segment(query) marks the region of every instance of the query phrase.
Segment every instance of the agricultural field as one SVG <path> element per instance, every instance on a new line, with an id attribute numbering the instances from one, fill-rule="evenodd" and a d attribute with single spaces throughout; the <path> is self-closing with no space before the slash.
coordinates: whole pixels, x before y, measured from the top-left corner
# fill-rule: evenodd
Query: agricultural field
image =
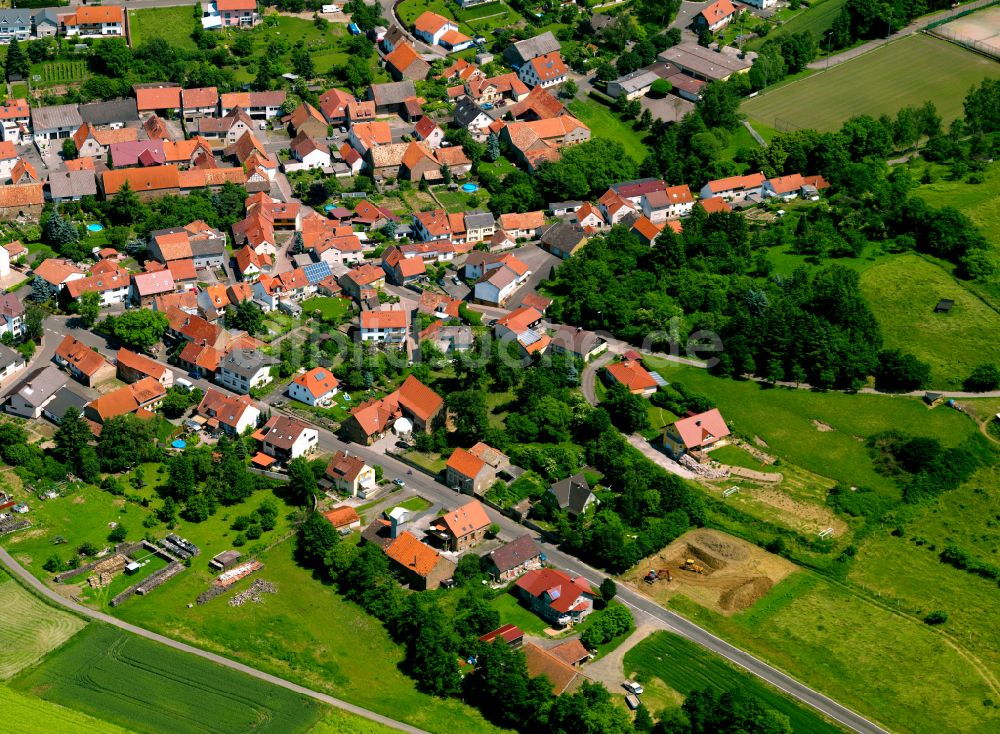
<path id="1" fill-rule="evenodd" d="M 752 695 L 788 717 L 794 734 L 836 734 L 842 730 L 813 711 L 789 699 L 752 676 L 740 671 L 714 655 L 674 634 L 661 631 L 655 633 L 627 652 L 624 657 L 624 672 L 627 677 L 639 680 L 646 690 L 642 697 L 645 704 L 654 711 L 668 705 L 673 706 L 692 691 L 705 688 L 724 690 L 738 688 Z"/>
<path id="2" fill-rule="evenodd" d="M 62 732 L 73 732 L 73 734 L 136 734 L 132 728 L 123 728 L 64 706 L 16 691 L 5 685 L 0 685 L 0 708 L 3 712 L 4 721 L 11 725 L 15 722 L 17 734 L 50 734 Z M 317 729 L 317 734 L 328 734 Z M 339 734 L 336 729 L 329 734 Z"/>
<path id="3" fill-rule="evenodd" d="M 972 654 L 919 620 L 898 613 L 890 605 L 858 596 L 838 584 L 803 570 L 784 580 L 747 611 L 725 617 L 681 596 L 672 599 L 671 606 L 716 634 L 754 654 L 899 734 L 975 734 L 1000 727 L 1000 710 L 983 702 L 998 698 L 994 678 Z"/>
<path id="4" fill-rule="evenodd" d="M 593 137 L 601 137 L 613 139 L 622 144 L 627 154 L 639 163 L 645 159 L 648 151 L 644 141 L 645 134 L 634 130 L 631 123 L 624 122 L 610 109 L 596 100 L 590 99 L 582 100 L 578 99 L 569 103 L 568 108 L 572 114 L 591 129 Z"/>
<path id="5" fill-rule="evenodd" d="M 192 37 L 196 21 L 191 6 L 177 7 L 145 8 L 137 10 L 129 10 L 129 22 L 133 46 L 137 46 L 152 38 L 161 38 L 167 41 L 172 47 L 187 50 L 196 50 L 196 45 Z"/>
<path id="6" fill-rule="evenodd" d="M 0 680 L 7 679 L 41 659 L 51 651 L 64 643 L 85 626 L 84 621 L 74 615 L 51 608 L 6 575 L 0 570 L 0 638 L 5 642 L 0 648 Z"/>
<path id="7" fill-rule="evenodd" d="M 293 544 L 290 540 L 258 555 L 266 568 L 234 586 L 233 594 L 245 588 L 256 577 L 275 583 L 278 591 L 257 604 L 229 607 L 226 595 L 189 609 L 188 605 L 207 587 L 213 577 L 207 566 L 208 551 L 191 568 L 149 596 L 130 600 L 115 611 L 120 618 L 234 659 L 435 733 L 450 734 L 457 731 L 496 732 L 477 712 L 455 700 L 442 700 L 417 692 L 415 682 L 398 669 L 405 651 L 393 642 L 381 624 L 354 605 L 343 600 L 335 588 L 318 583 L 292 560 Z"/>
<path id="8" fill-rule="evenodd" d="M 86 61 L 72 61 L 60 60 L 58 61 L 50 61 L 39 64 L 32 65 L 31 72 L 33 86 L 41 86 L 45 87 L 83 82 L 88 76 Z M 35 81 L 36 76 L 41 78 Z"/>
<path id="9" fill-rule="evenodd" d="M 931 388 L 960 390 L 963 379 L 978 365 L 984 363 L 1000 364 L 1000 345 L 992 336 L 1000 327 L 1000 314 L 940 267 L 914 253 L 896 257 L 864 271 L 861 277 L 861 288 L 879 323 L 886 348 L 898 348 L 911 353 L 931 365 Z M 956 303 L 949 313 L 933 313 L 938 300 L 952 299 Z"/>
<path id="10" fill-rule="evenodd" d="M 917 398 L 864 394 L 825 393 L 783 388 L 769 388 L 754 382 L 717 379 L 701 369 L 653 359 L 647 362 L 670 382 L 680 382 L 686 388 L 711 396 L 734 432 L 752 439 L 755 435 L 764 441 L 763 450 L 814 473 L 849 485 L 864 486 L 896 498 L 899 491 L 893 480 L 875 471 L 863 439 L 886 430 L 901 430 L 938 439 L 946 446 L 954 446 L 978 430 L 974 422 L 959 412 L 943 407 L 929 409 Z"/>
<path id="11" fill-rule="evenodd" d="M 904 38 L 825 71 L 808 76 L 743 102 L 740 110 L 751 119 L 779 129 L 796 128 L 812 128 L 822 131 L 836 130 L 850 117 L 862 114 L 872 115 L 893 114 L 900 108 L 932 100 L 946 124 L 962 114 L 962 103 L 970 87 L 985 78 L 1000 78 L 1000 67 L 995 62 L 939 39 L 917 34 Z"/>
<path id="12" fill-rule="evenodd" d="M 243 732 L 306 732 L 317 722 L 323 713 L 322 705 L 296 694 L 204 660 L 110 627 L 93 625 L 45 661 L 12 681 L 12 686 L 16 689 L 134 730 L 151 734 L 166 732 L 199 734 L 210 731 Z"/>

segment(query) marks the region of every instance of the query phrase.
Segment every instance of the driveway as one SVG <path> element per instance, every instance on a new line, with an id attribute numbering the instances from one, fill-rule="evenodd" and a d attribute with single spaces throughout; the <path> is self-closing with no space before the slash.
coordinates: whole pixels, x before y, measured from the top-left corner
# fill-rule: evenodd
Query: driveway
<path id="1" fill-rule="evenodd" d="M 513 310 L 520 306 L 523 298 L 528 294 L 537 292 L 537 288 L 541 283 L 549 278 L 552 269 L 562 264 L 563 260 L 549 253 L 536 244 L 527 244 L 513 251 L 514 256 L 529 266 L 531 275 L 526 283 L 520 287 L 506 304 L 509 309 Z"/>

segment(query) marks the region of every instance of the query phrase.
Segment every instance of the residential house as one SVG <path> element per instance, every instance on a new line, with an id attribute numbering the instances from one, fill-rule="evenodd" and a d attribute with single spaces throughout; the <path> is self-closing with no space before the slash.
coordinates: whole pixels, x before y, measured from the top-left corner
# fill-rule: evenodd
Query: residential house
<path id="1" fill-rule="evenodd" d="M 388 53 L 384 59 L 386 69 L 395 80 L 400 81 L 405 79 L 412 80 L 422 80 L 426 78 L 430 70 L 430 64 L 423 60 L 411 44 L 404 41 L 399 43 L 392 52 Z"/>
<path id="2" fill-rule="evenodd" d="M 300 131 L 290 143 L 290 151 L 295 160 L 300 162 L 303 169 L 328 169 L 331 164 L 331 157 L 330 150 L 326 143 L 308 136 L 305 131 Z"/>
<path id="3" fill-rule="evenodd" d="M 567 355 L 573 358 L 588 362 L 608 350 L 608 343 L 594 332 L 585 330 L 580 327 L 560 326 L 553 332 L 550 348 L 553 352 Z"/>
<path id="4" fill-rule="evenodd" d="M 508 235 L 516 240 L 530 240 L 538 237 L 545 225 L 545 215 L 541 210 L 523 213 L 510 213 L 500 215 L 498 224 L 500 229 L 504 230 Z"/>
<path id="5" fill-rule="evenodd" d="M 457 490 L 461 493 L 481 496 L 485 493 L 496 479 L 495 469 L 465 449 L 456 448 L 446 463 L 445 478 L 447 486 Z"/>
<path id="6" fill-rule="evenodd" d="M 65 105 L 43 106 L 31 106 L 31 128 L 34 141 L 41 149 L 46 149 L 50 141 L 56 141 L 69 138 L 83 123 L 76 104 L 67 104 Z"/>
<path id="7" fill-rule="evenodd" d="M 412 104 L 408 108 L 407 101 L 416 99 L 416 89 L 412 80 L 403 80 L 398 82 L 374 84 L 369 88 L 369 99 L 375 103 L 376 115 L 388 115 L 395 114 L 407 119 L 412 119 L 418 115 L 413 115 Z"/>
<path id="8" fill-rule="evenodd" d="M 663 436 L 663 445 L 667 452 L 675 459 L 679 459 L 686 454 L 693 454 L 700 457 L 702 452 L 730 434 L 730 430 L 719 410 L 714 408 L 705 412 L 680 419 L 665 429 Z"/>
<path id="9" fill-rule="evenodd" d="M 224 355 L 222 351 L 210 345 L 190 341 L 185 343 L 178 357 L 178 364 L 195 376 L 211 380 L 215 378 L 215 374 Z"/>
<path id="10" fill-rule="evenodd" d="M 619 361 L 609 363 L 605 368 L 606 374 L 610 383 L 624 385 L 633 395 L 649 396 L 656 392 L 658 385 L 652 374 L 645 369 L 639 360 L 626 358 Z"/>
<path id="11" fill-rule="evenodd" d="M 0 140 L 10 141 L 16 145 L 30 141 L 31 110 L 26 99 L 22 98 L 12 98 L 0 103 Z M 0 25 L 0 34 L 3 34 L 2 25 Z M 8 11 L 0 10 L 0 14 Z"/>
<path id="12" fill-rule="evenodd" d="M 283 415 L 274 415 L 258 430 L 252 436 L 261 443 L 261 448 L 264 454 L 273 458 L 282 463 L 298 458 L 310 456 L 318 450 L 318 431 L 301 419 Z"/>
<path id="13" fill-rule="evenodd" d="M 12 178 L 12 171 L 14 167 L 20 159 L 14 144 L 9 141 L 2 141 L 0 144 L 0 182 L 9 182 Z"/>
<path id="14" fill-rule="evenodd" d="M 382 266 L 386 273 L 388 280 L 395 285 L 405 285 L 416 282 L 422 278 L 426 278 L 426 267 L 423 259 L 419 257 L 407 257 L 396 247 L 391 245 L 383 251 Z"/>
<path id="15" fill-rule="evenodd" d="M 223 432 L 232 437 L 240 436 L 246 433 L 248 429 L 255 428 L 260 417 L 260 411 L 256 406 L 251 398 L 245 395 L 233 396 L 219 391 L 213 388 L 207 388 L 203 398 L 196 410 L 197 414 L 206 420 L 206 428 L 213 433 Z"/>
<path id="16" fill-rule="evenodd" d="M 87 157 L 104 158 L 108 153 L 112 144 L 116 143 L 133 142 L 139 138 L 135 128 L 124 127 L 116 129 L 101 129 L 93 127 L 85 122 L 74 134 L 72 138 L 77 149 L 78 156 Z"/>
<path id="17" fill-rule="evenodd" d="M 361 291 L 370 289 L 376 291 L 382 289 L 385 284 L 386 274 L 384 270 L 369 263 L 366 263 L 358 267 L 351 269 L 338 280 L 345 294 L 357 301 L 361 301 Z"/>
<path id="18" fill-rule="evenodd" d="M 58 16 L 62 26 L 61 30 L 64 35 L 71 38 L 97 38 L 113 36 L 121 37 L 125 35 L 124 27 L 125 23 L 123 7 L 118 5 L 97 5 L 87 6 L 81 5 L 73 7 L 73 13 Z"/>
<path id="19" fill-rule="evenodd" d="M 558 223 L 545 230 L 540 239 L 542 247 L 554 255 L 566 260 L 586 244 L 588 237 L 587 233 L 579 224 L 569 223 Z"/>
<path id="20" fill-rule="evenodd" d="M 277 364 L 277 360 L 262 354 L 259 350 L 236 348 L 229 351 L 219 364 L 215 379 L 219 384 L 236 392 L 246 394 L 267 384 L 273 380 L 269 369 Z"/>
<path id="21" fill-rule="evenodd" d="M 547 31 L 539 35 L 516 42 L 503 51 L 503 56 L 506 62 L 516 71 L 533 59 L 553 53 L 559 52 L 561 48 L 559 42 L 551 31 Z"/>
<path id="22" fill-rule="evenodd" d="M 529 642 L 520 647 L 524 655 L 528 675 L 533 678 L 544 676 L 551 685 L 553 693 L 558 696 L 573 694 L 584 683 L 590 681 L 588 677 L 556 654 L 555 647 L 548 650 Z M 573 640 L 579 645 L 579 641 Z"/>
<path id="23" fill-rule="evenodd" d="M 22 303 L 14 293 L 1 293 L 0 298 L 0 335 L 9 334 L 16 340 L 20 338 L 25 332 L 25 309 Z"/>
<path id="24" fill-rule="evenodd" d="M 144 417 L 157 410 L 166 394 L 166 390 L 161 383 L 150 377 L 144 377 L 138 381 L 104 394 L 87 404 L 84 410 L 84 417 L 101 425 L 110 419 L 128 414 L 137 414 Z"/>
<path id="25" fill-rule="evenodd" d="M 321 367 L 316 367 L 297 376 L 289 385 L 287 390 L 289 397 L 312 407 L 318 406 L 323 407 L 331 403 L 338 392 L 339 382 L 328 369 Z"/>
<path id="26" fill-rule="evenodd" d="M 660 78 L 655 72 L 645 69 L 641 69 L 608 82 L 607 91 L 608 95 L 616 99 L 623 96 L 630 101 L 643 97 L 650 91 L 652 84 Z"/>
<path id="27" fill-rule="evenodd" d="M 494 583 L 507 583 L 516 579 L 527 571 L 541 569 L 543 555 L 540 547 L 530 535 L 525 534 L 491 552 L 484 556 L 486 570 Z"/>
<path id="28" fill-rule="evenodd" d="M 0 185 L 0 221 L 25 220 L 37 221 L 41 214 L 45 201 L 43 186 L 40 182 L 17 185 Z"/>
<path id="29" fill-rule="evenodd" d="M 359 154 L 364 155 L 371 147 L 379 145 L 388 145 L 392 143 L 392 135 L 389 123 L 384 121 L 358 123 L 351 126 L 348 136 L 348 142 Z"/>
<path id="30" fill-rule="evenodd" d="M 548 91 L 540 86 L 536 86 L 521 100 L 503 110 L 504 114 L 517 121 L 529 121 L 549 119 L 569 114 L 562 103 Z"/>
<path id="31" fill-rule="evenodd" d="M 362 122 L 372 122 L 376 120 L 376 103 L 372 100 L 355 100 L 348 103 L 346 109 L 346 117 L 349 124 L 352 125 Z"/>
<path id="32" fill-rule="evenodd" d="M 46 284 L 48 292 L 51 297 L 58 296 L 64 285 L 70 281 L 86 277 L 86 273 L 69 260 L 61 258 L 48 258 L 35 266 L 32 272 L 36 280 L 41 280 Z"/>
<path id="33" fill-rule="evenodd" d="M 322 114 L 310 104 L 303 102 L 284 120 L 289 126 L 295 136 L 302 133 L 309 137 L 322 139 L 326 137 L 328 126 L 326 120 Z"/>
<path id="34" fill-rule="evenodd" d="M 334 125 L 344 125 L 347 121 L 347 108 L 350 103 L 356 102 L 356 98 L 348 92 L 333 88 L 323 93 L 318 100 L 321 111 L 329 124 Z"/>
<path id="35" fill-rule="evenodd" d="M 443 543 L 448 550 L 460 553 L 470 549 L 481 542 L 485 537 L 490 525 L 490 520 L 482 504 L 478 500 L 474 500 L 454 510 L 447 511 L 440 517 L 433 521 L 427 532 Z"/>
<path id="36" fill-rule="evenodd" d="M 56 350 L 52 359 L 61 367 L 66 368 L 73 377 L 89 387 L 93 387 L 97 384 L 113 378 L 115 374 L 115 367 L 101 355 L 91 348 L 70 335 L 66 335 Z"/>
<path id="37" fill-rule="evenodd" d="M 655 223 L 645 216 L 641 216 L 632 223 L 631 231 L 639 238 L 642 243 L 651 247 L 663 229 L 666 223 Z"/>
<path id="38" fill-rule="evenodd" d="M 12 388 L 6 404 L 6 411 L 26 419 L 40 419 L 44 406 L 50 402 L 58 391 L 65 386 L 68 379 L 65 373 L 51 365 L 49 365 L 32 371 L 19 383 Z"/>
<path id="39" fill-rule="evenodd" d="M 207 30 L 212 30 L 232 28 L 250 28 L 260 23 L 261 19 L 257 6 L 256 0 L 201 0 L 201 19 L 202 27 Z"/>
<path id="40" fill-rule="evenodd" d="M 560 570 L 548 568 L 526 572 L 515 584 L 516 594 L 527 604 L 530 609 L 552 625 L 563 627 L 581 622 L 593 611 L 595 595 L 593 588 L 582 576 L 574 577 Z"/>
<path id="41" fill-rule="evenodd" d="M 141 354 L 132 351 L 126 348 L 121 348 L 118 352 L 116 359 L 118 379 L 126 383 L 133 383 L 148 377 L 154 379 L 166 388 L 170 388 L 173 384 L 173 372 L 162 364 Z"/>
<path id="42" fill-rule="evenodd" d="M 730 0 L 717 0 L 698 12 L 691 24 L 697 30 L 706 30 L 712 33 L 719 31 L 731 22 L 737 14 L 737 10 Z"/>
<path id="43" fill-rule="evenodd" d="M 426 145 L 429 149 L 435 149 L 440 148 L 445 136 L 444 130 L 430 117 L 423 117 L 416 124 L 414 130 L 415 137 Z"/>
<path id="44" fill-rule="evenodd" d="M 501 116 L 502 110 L 494 108 L 487 109 L 481 106 L 471 99 L 463 97 L 456 105 L 453 120 L 456 125 L 466 129 L 475 140 L 482 143 L 487 140 L 491 132 L 490 126 Z"/>
<path id="45" fill-rule="evenodd" d="M 142 166 L 159 166 L 166 163 L 163 140 L 127 140 L 111 143 L 108 147 L 112 167 L 118 169 Z"/>
<path id="46" fill-rule="evenodd" d="M 495 267 L 489 268 L 473 286 L 473 298 L 475 302 L 500 307 L 504 306 L 509 299 L 528 279 L 532 272 L 527 265 L 509 253 L 501 258 Z"/>
<path id="47" fill-rule="evenodd" d="M 93 169 L 90 170 L 71 170 L 50 172 L 47 184 L 49 199 L 55 204 L 73 201 L 80 201 L 84 196 L 97 196 L 97 185 L 95 173 Z"/>
<path id="48" fill-rule="evenodd" d="M 551 340 L 549 336 L 535 331 L 535 327 L 542 321 L 542 314 L 530 307 L 521 307 L 500 318 L 493 326 L 498 339 L 517 341 L 523 352 L 528 355 L 544 353 Z"/>
<path id="49" fill-rule="evenodd" d="M 400 177 L 401 168 L 407 151 L 411 144 L 407 142 L 383 145 L 373 145 L 367 150 L 365 158 L 375 180 L 386 179 L 395 179 Z"/>
<path id="50" fill-rule="evenodd" d="M 128 299 L 130 283 L 130 274 L 113 263 L 107 263 L 106 269 L 97 264 L 87 277 L 71 280 L 65 284 L 59 295 L 59 302 L 65 307 L 77 300 L 86 292 L 96 292 L 100 297 L 99 306 L 103 308 L 125 304 Z"/>
<path id="51" fill-rule="evenodd" d="M 376 475 L 374 468 L 357 456 L 338 450 L 331 459 L 325 471 L 325 476 L 331 480 L 337 491 L 356 497 L 365 498 L 367 493 L 377 488 Z"/>
<path id="52" fill-rule="evenodd" d="M 500 133 L 501 141 L 511 146 L 518 161 L 532 170 L 541 162 L 559 160 L 559 148 L 587 141 L 591 136 L 591 131 L 586 125 L 570 115 L 564 115 L 554 118 L 524 122 L 513 122 L 506 125 Z"/>
<path id="53" fill-rule="evenodd" d="M 584 514 L 588 507 L 599 504 L 584 474 L 580 473 L 552 484 L 546 492 L 545 501 L 550 503 L 557 509 L 566 511 L 570 518 L 574 518 Z"/>
<path id="54" fill-rule="evenodd" d="M 88 103 L 79 105 L 78 112 L 83 122 L 92 127 L 114 129 L 125 127 L 129 123 L 138 123 L 139 117 L 135 98 L 128 97 Z"/>
<path id="55" fill-rule="evenodd" d="M 176 195 L 180 194 L 180 184 L 179 169 L 173 165 L 155 165 L 148 168 L 142 168 L 105 171 L 101 177 L 101 187 L 104 197 L 110 199 L 127 183 L 136 194 L 140 200 L 147 201 L 170 194 Z"/>
<path id="56" fill-rule="evenodd" d="M 13 349 L 4 345 L 0 345 L 0 384 L 26 367 L 26 363 L 23 355 Z"/>
<path id="57" fill-rule="evenodd" d="M 762 172 L 740 176 L 736 176 L 709 181 L 700 189 L 700 197 L 704 199 L 718 197 L 730 202 L 762 197 L 764 181 L 766 180 Z"/>
<path id="58" fill-rule="evenodd" d="M 420 39 L 431 45 L 439 45 L 451 52 L 458 52 L 464 50 L 472 45 L 472 39 L 459 32 L 457 23 L 436 13 L 426 11 L 414 20 L 414 35 Z"/>
<path id="59" fill-rule="evenodd" d="M 219 95 L 217 87 L 203 87 L 199 88 L 183 89 L 181 93 L 181 105 L 182 115 L 185 123 L 193 122 L 196 118 L 214 116 L 217 112 L 219 100 Z"/>
<path id="60" fill-rule="evenodd" d="M 200 117 L 195 120 L 195 129 L 197 135 L 208 140 L 221 140 L 226 147 L 234 144 L 245 134 L 252 131 L 254 127 L 254 120 L 244 108 L 237 106 L 221 117 Z"/>
<path id="61" fill-rule="evenodd" d="M 732 212 L 732 208 L 728 202 L 720 197 L 712 197 L 705 199 L 700 199 L 697 203 L 707 214 L 718 213 L 727 213 Z"/>
<path id="62" fill-rule="evenodd" d="M 228 93 L 220 95 L 219 111 L 223 117 L 237 107 L 243 108 L 252 120 L 259 121 L 267 120 L 278 116 L 287 97 L 287 92 L 283 90 L 275 91 L 247 92 Z"/>
<path id="63" fill-rule="evenodd" d="M 133 305 L 142 308 L 149 308 L 154 298 L 160 295 L 173 292 L 176 288 L 173 276 L 169 268 L 164 270 L 141 273 L 132 275 L 132 284 L 130 299 Z"/>
<path id="64" fill-rule="evenodd" d="M 362 343 L 368 342 L 378 346 L 388 345 L 402 348 L 406 343 L 409 323 L 406 311 L 399 310 L 387 310 L 369 311 L 360 312 L 360 327 L 359 336 Z"/>
<path id="65" fill-rule="evenodd" d="M 159 84 L 152 84 L 148 86 L 142 85 L 136 85 L 134 89 L 138 113 L 141 115 L 149 113 L 155 114 L 160 117 L 169 117 L 179 112 L 181 108 L 181 86 L 172 84 L 163 85 Z"/>
<path id="66" fill-rule="evenodd" d="M 471 210 L 464 213 L 465 242 L 474 244 L 485 241 L 492 237 L 496 229 L 496 221 L 494 216 L 491 212 L 480 210 Z"/>
<path id="67" fill-rule="evenodd" d="M 643 215 L 655 223 L 663 222 L 667 219 L 672 219 L 690 215 L 694 205 L 694 198 L 688 186 L 683 185 L 668 187 L 664 190 L 656 190 L 643 195 L 641 203 Z"/>
<path id="68" fill-rule="evenodd" d="M 86 408 L 91 399 L 77 391 L 71 384 L 67 384 L 58 390 L 44 406 L 42 410 L 42 415 L 55 424 L 59 425 L 70 408 L 74 408 L 81 415 L 86 414 Z M 93 425 L 89 425 L 91 429 L 93 433 Z"/>
<path id="69" fill-rule="evenodd" d="M 790 174 L 769 179 L 765 181 L 762 187 L 762 195 L 766 198 L 776 198 L 787 201 L 797 198 L 805 183 L 801 174 Z"/>
<path id="70" fill-rule="evenodd" d="M 564 83 L 567 79 L 568 69 L 559 52 L 557 51 L 534 58 L 522 65 L 518 71 L 518 78 L 529 87 L 541 87 L 545 89 Z"/>
<path id="71" fill-rule="evenodd" d="M 633 220 L 638 217 L 637 207 L 630 201 L 623 198 L 610 188 L 600 199 L 598 203 L 605 222 L 611 226 L 617 225 L 624 220 Z M 585 227 L 593 226 L 578 219 L 578 223 Z"/>
<path id="72" fill-rule="evenodd" d="M 385 549 L 386 554 L 396 567 L 402 571 L 405 582 L 414 590 L 432 590 L 438 588 L 443 581 L 453 576 L 456 564 L 425 544 L 420 542 L 411 532 L 405 531 L 396 536 Z"/>

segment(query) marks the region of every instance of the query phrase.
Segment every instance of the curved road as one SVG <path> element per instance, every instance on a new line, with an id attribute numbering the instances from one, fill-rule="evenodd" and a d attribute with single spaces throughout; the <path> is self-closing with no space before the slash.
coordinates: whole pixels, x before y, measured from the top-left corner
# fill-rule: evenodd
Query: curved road
<path id="1" fill-rule="evenodd" d="M 5 549 L 0 548 L 0 561 L 26 583 L 53 603 L 67 608 L 74 612 L 119 628 L 134 634 L 186 653 L 192 654 L 263 681 L 311 698 L 394 729 L 412 734 L 429 734 L 424 730 L 414 727 L 317 691 L 313 690 L 224 657 L 163 636 L 95 610 L 90 609 L 57 594 L 20 565 Z"/>

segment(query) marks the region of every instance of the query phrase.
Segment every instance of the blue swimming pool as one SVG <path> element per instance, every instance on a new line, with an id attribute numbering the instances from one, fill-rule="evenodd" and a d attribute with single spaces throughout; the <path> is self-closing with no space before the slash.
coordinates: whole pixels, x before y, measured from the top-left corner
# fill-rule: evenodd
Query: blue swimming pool
<path id="1" fill-rule="evenodd" d="M 467 183 L 462 185 L 462 190 L 468 193 L 475 193 L 478 189 L 478 185 L 473 183 Z"/>
<path id="2" fill-rule="evenodd" d="M 176 449 L 184 449 L 186 446 L 186 442 L 181 439 L 175 439 L 171 444 L 172 447 Z"/>
<path id="3" fill-rule="evenodd" d="M 103 224 L 98 223 L 94 223 L 87 225 L 87 230 L 91 232 L 101 232 L 104 228 Z"/>

